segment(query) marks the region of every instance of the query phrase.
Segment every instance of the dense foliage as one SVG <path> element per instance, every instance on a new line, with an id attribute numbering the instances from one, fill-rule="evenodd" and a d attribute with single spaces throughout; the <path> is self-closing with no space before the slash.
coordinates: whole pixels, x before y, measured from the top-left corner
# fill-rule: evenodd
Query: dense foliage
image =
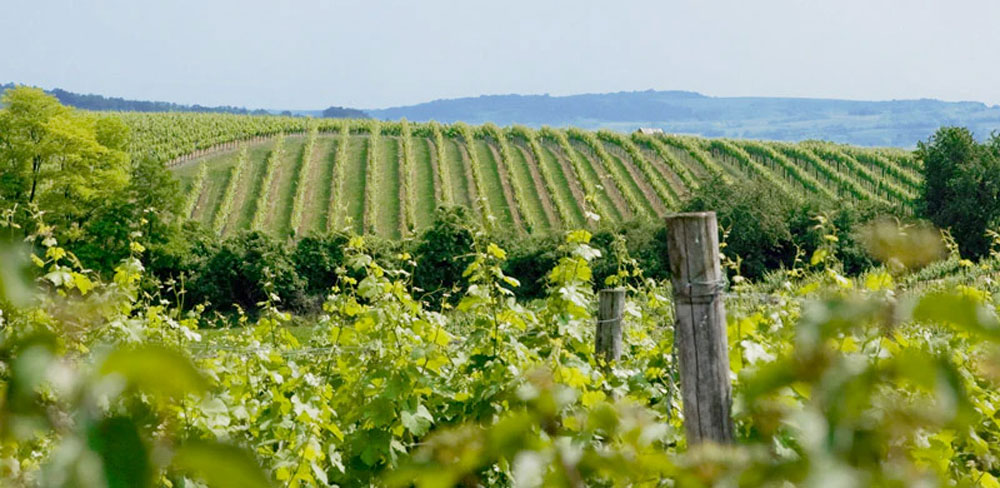
<path id="1" fill-rule="evenodd" d="M 831 254 L 817 251 L 809 262 L 752 285 L 741 282 L 726 300 L 735 397 L 736 445 L 687 447 L 684 439 L 672 335 L 669 285 L 646 278 L 627 255 L 607 282 L 628 287 L 624 357 L 612 365 L 593 357 L 593 260 L 601 256 L 585 230 L 569 233 L 546 276 L 541 300 L 521 305 L 512 296 L 519 283 L 502 271 L 508 253 L 488 241 L 476 241 L 464 275 L 470 284 L 447 315 L 431 311 L 408 293 L 410 273 L 382 266 L 367 253 L 363 238 L 352 237 L 343 249 L 345 264 L 323 305 L 323 315 L 294 329 L 271 297 L 263 298 L 264 313 L 241 327 L 208 335 L 195 330 L 202 317 L 141 296 L 142 265 L 133 255 L 122 262 L 109 283 L 78 267 L 50 235 L 32 235 L 37 251 L 31 260 L 4 259 L 2 278 L 2 477 L 9 483 L 54 486 L 223 486 L 508 485 L 512 486 L 822 484 L 837 478 L 850 485 L 912 486 L 952 482 L 994 485 L 998 475 L 995 376 L 1000 325 L 995 312 L 1000 255 L 973 265 L 952 258 L 926 265 L 937 257 L 913 243 L 935 241 L 936 231 L 881 225 L 867 231 L 874 252 L 921 271 L 877 269 L 854 280 L 842 275 Z M 18 261 L 35 270 L 35 286 L 18 279 Z"/>
<path id="2" fill-rule="evenodd" d="M 924 180 L 921 197 L 921 210 L 926 217 L 940 227 L 949 228 L 962 250 L 972 257 L 982 257 L 989 251 L 990 239 L 986 232 L 1000 228 L 1000 133 L 985 143 L 977 143 L 968 129 L 954 127 L 941 128 L 929 141 L 920 143 L 917 156 L 923 164 Z"/>

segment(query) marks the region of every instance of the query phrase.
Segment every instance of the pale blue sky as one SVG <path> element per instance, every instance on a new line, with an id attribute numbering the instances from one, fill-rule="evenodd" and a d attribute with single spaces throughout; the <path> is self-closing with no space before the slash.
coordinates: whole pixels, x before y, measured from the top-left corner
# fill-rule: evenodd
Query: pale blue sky
<path id="1" fill-rule="evenodd" d="M 372 108 L 478 94 L 531 93 L 565 94 L 650 89 L 684 89 L 720 96 L 782 96 L 881 99 L 924 97 L 1000 104 L 1000 0 L 890 1 L 886 0 L 646 1 L 434 1 L 206 0 L 142 1 L 3 0 L 0 34 L 0 82 L 12 81 L 129 98 L 273 108 L 312 109 L 335 105 Z"/>

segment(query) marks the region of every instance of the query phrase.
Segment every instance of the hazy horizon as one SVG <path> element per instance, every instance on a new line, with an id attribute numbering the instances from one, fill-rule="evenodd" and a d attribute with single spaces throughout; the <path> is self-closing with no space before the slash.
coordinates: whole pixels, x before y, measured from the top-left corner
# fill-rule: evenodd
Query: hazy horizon
<path id="1" fill-rule="evenodd" d="M 594 2 L 549 2 L 541 5 L 520 0 L 482 5 L 438 0 L 420 3 L 309 0 L 290 5 L 257 1 L 179 2 L 151 5 L 118 1 L 21 3 L 5 7 L 11 21 L 0 33 L 0 43 L 11 48 L 0 61 L 0 80 L 130 99 L 274 109 L 313 110 L 333 105 L 372 109 L 454 98 L 512 94 L 556 96 L 646 90 L 684 90 L 717 97 L 785 97 L 882 101 L 927 98 L 1000 104 L 1000 67 L 993 60 L 1000 33 L 990 25 L 1000 14 L 1000 1 L 929 2 L 851 1 L 824 3 L 784 0 L 753 3 L 641 2 L 613 5 Z"/>

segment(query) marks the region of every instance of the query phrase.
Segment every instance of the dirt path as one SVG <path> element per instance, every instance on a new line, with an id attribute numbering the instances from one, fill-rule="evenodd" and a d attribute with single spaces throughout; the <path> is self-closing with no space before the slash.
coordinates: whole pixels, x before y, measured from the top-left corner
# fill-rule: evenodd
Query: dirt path
<path id="1" fill-rule="evenodd" d="M 539 162 L 535 161 L 533 155 L 518 144 L 512 143 L 511 145 L 515 150 L 519 151 L 526 163 L 534 185 L 534 189 L 540 201 L 549 223 L 549 228 L 556 229 L 560 227 L 560 220 L 553 201 L 554 196 L 550 195 L 542 175 L 538 166 Z"/>

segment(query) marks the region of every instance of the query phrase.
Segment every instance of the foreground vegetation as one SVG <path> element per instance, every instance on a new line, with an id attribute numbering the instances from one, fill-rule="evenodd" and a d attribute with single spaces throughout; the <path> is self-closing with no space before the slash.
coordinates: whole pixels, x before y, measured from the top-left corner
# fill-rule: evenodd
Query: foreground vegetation
<path id="1" fill-rule="evenodd" d="M 518 283 L 501 271 L 507 254 L 493 243 L 479 242 L 466 273 L 471 284 L 446 313 L 435 312 L 409 294 L 411 274 L 381 266 L 367 254 L 363 237 L 352 238 L 344 248 L 347 264 L 317 319 L 290 329 L 290 317 L 266 299 L 262 315 L 220 335 L 199 332 L 199 309 L 188 312 L 139 293 L 143 265 L 133 257 L 122 263 L 109 283 L 79 268 L 48 234 L 32 236 L 44 252 L 24 264 L 42 273 L 35 286 L 12 278 L 22 274 L 4 259 L 4 330 L 3 477 L 11 483 L 56 486 L 141 486 L 149 484 L 231 486 L 393 485 L 446 486 L 457 484 L 576 486 L 605 483 L 651 485 L 815 484 L 837 477 L 853 485 L 907 486 L 952 481 L 989 486 L 997 482 L 996 376 L 1000 253 L 976 264 L 953 257 L 928 264 L 942 252 L 936 231 L 884 224 L 869 231 L 870 243 L 891 265 L 849 279 L 827 252 L 814 253 L 808 264 L 775 274 L 757 285 L 735 284 L 727 297 L 737 444 L 687 449 L 682 433 L 668 284 L 649 279 L 627 258 L 605 283 L 628 288 L 624 358 L 606 365 L 593 355 L 594 293 L 590 262 L 599 255 L 585 230 L 570 233 L 547 277 L 544 297 L 524 304 L 512 297 Z"/>

